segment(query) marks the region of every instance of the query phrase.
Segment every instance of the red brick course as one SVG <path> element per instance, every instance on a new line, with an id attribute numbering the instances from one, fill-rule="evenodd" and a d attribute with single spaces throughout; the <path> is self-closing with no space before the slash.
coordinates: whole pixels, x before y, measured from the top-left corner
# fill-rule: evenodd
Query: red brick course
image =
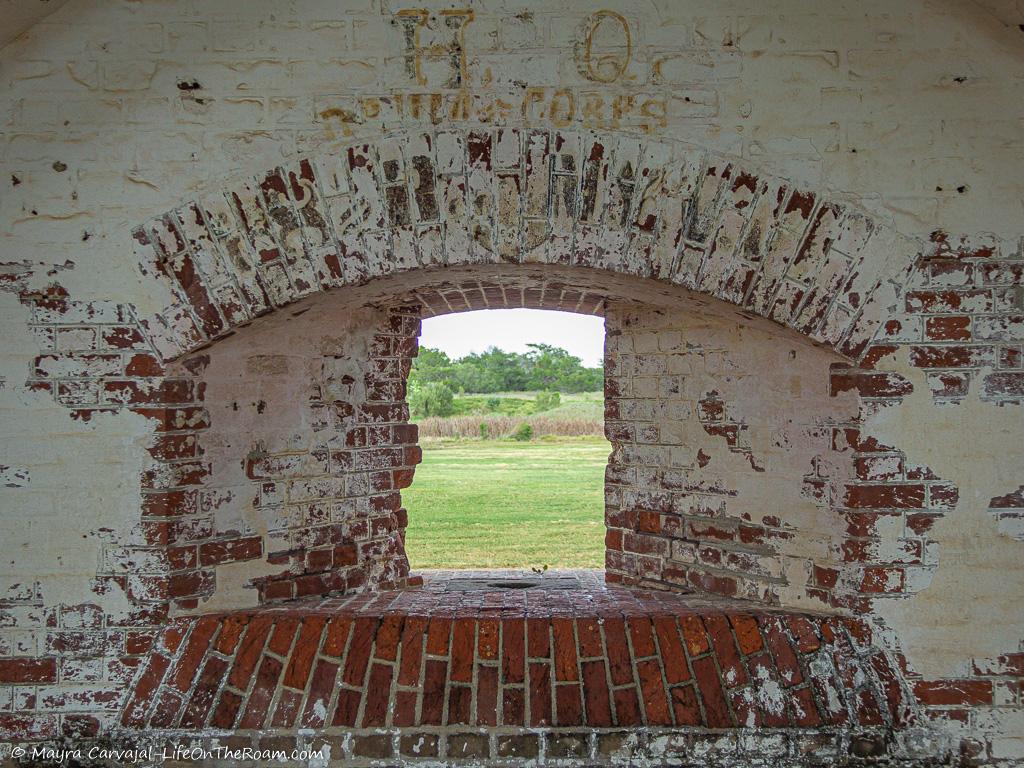
<path id="1" fill-rule="evenodd" d="M 857 643 L 843 622 L 811 614 L 773 613 L 731 600 L 710 601 L 609 587 L 512 595 L 485 591 L 454 597 L 435 588 L 311 602 L 186 620 L 186 639 L 171 659 L 158 651 L 145 660 L 134 692 L 120 717 L 124 727 L 257 728 L 327 723 L 355 728 L 437 726 L 641 726 L 735 728 L 755 722 L 768 728 L 844 724 L 851 707 L 857 723 L 903 727 L 912 708 L 898 674 L 882 650 Z M 823 693 L 835 690 L 846 705 L 835 711 Z"/>

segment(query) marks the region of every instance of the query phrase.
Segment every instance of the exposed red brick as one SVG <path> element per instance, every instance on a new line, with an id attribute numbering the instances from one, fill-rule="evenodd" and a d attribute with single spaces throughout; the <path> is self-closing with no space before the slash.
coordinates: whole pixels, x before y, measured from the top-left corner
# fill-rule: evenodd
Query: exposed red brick
<path id="1" fill-rule="evenodd" d="M 969 340 L 971 336 L 971 317 L 964 315 L 956 315 L 952 316 L 930 316 L 925 319 L 925 338 L 934 341 L 946 341 Z"/>
<path id="2" fill-rule="evenodd" d="M 341 689 L 338 693 L 337 701 L 331 723 L 334 727 L 346 727 L 350 728 L 355 727 L 358 714 L 358 710 L 362 700 L 362 696 L 359 691 L 348 689 Z"/>
<path id="3" fill-rule="evenodd" d="M 417 691 L 405 691 L 401 690 L 396 692 L 395 697 L 395 706 L 393 718 L 393 725 L 400 728 L 412 726 L 416 724 L 417 720 L 416 712 L 418 697 Z"/>
<path id="4" fill-rule="evenodd" d="M 656 653 L 656 648 L 650 619 L 646 617 L 635 617 L 628 620 L 628 624 L 634 657 L 637 658 L 652 656 Z"/>
<path id="5" fill-rule="evenodd" d="M 125 726 L 137 728 L 145 724 L 146 716 L 166 670 L 170 665 L 170 659 L 161 654 L 157 653 L 150 656 L 145 670 L 139 679 L 132 695 L 122 714 L 121 723 Z"/>
<path id="6" fill-rule="evenodd" d="M 497 620 L 483 619 L 478 622 L 478 627 L 477 654 L 481 660 L 496 660 L 498 657 L 500 624 Z"/>
<path id="7" fill-rule="evenodd" d="M 793 690 L 794 701 L 790 706 L 795 726 L 809 728 L 815 728 L 821 725 L 821 719 L 811 689 L 806 687 Z"/>
<path id="8" fill-rule="evenodd" d="M 882 715 L 882 711 L 872 690 L 864 688 L 857 692 L 856 697 L 856 710 L 858 722 L 863 726 L 880 726 L 884 724 L 884 719 Z"/>
<path id="9" fill-rule="evenodd" d="M 641 696 L 646 717 L 646 723 L 650 726 L 666 726 L 672 724 L 669 707 L 659 664 L 656 660 L 637 661 L 636 668 L 640 684 Z"/>
<path id="10" fill-rule="evenodd" d="M 0 683 L 9 684 L 20 684 L 56 682 L 57 676 L 57 658 L 5 658 L 0 660 Z"/>
<path id="11" fill-rule="evenodd" d="M 441 725 L 442 721 L 445 692 L 445 683 L 448 665 L 446 661 L 441 660 L 427 659 L 425 666 L 423 689 L 422 709 L 420 721 L 422 725 Z"/>
<path id="12" fill-rule="evenodd" d="M 395 661 L 397 657 L 398 646 L 401 635 L 404 620 L 402 616 L 393 615 L 384 617 L 376 636 L 376 642 L 374 654 L 374 658 L 390 661 Z"/>
<path id="13" fill-rule="evenodd" d="M 54 739 L 58 734 L 59 716 L 55 714 L 34 713 L 30 714 L 18 713 L 0 713 L 0 737 L 7 741 L 15 741 L 24 739 L 27 733 L 38 739 Z"/>
<path id="14" fill-rule="evenodd" d="M 386 724 L 388 705 L 391 693 L 391 685 L 394 671 L 392 666 L 378 663 L 374 663 L 371 668 L 367 684 L 366 700 L 362 722 L 363 728 L 381 727 Z"/>
<path id="15" fill-rule="evenodd" d="M 470 685 L 453 685 L 448 686 L 448 705 L 445 723 L 449 725 L 466 725 L 470 724 L 473 689 Z"/>
<path id="16" fill-rule="evenodd" d="M 176 725 L 179 713 L 183 703 L 182 695 L 171 689 L 165 687 L 157 699 L 149 721 L 149 726 L 155 728 L 168 728 Z"/>
<path id="17" fill-rule="evenodd" d="M 603 648 L 601 639 L 600 626 L 596 619 L 587 618 L 576 620 L 576 629 L 579 646 L 580 658 L 598 657 L 603 655 Z"/>
<path id="18" fill-rule="evenodd" d="M 845 505 L 855 509 L 892 508 L 920 508 L 924 506 L 925 496 L 925 486 L 921 484 L 893 484 L 871 485 L 847 485 Z"/>
<path id="19" fill-rule="evenodd" d="M 527 653 L 530 658 L 547 658 L 550 654 L 550 622 L 545 619 L 529 618 L 527 621 Z"/>
<path id="20" fill-rule="evenodd" d="M 302 727 L 310 727 L 315 728 L 324 726 L 327 710 L 339 671 L 339 666 L 323 659 L 318 659 L 313 670 L 309 690 L 301 720 Z"/>
<path id="21" fill-rule="evenodd" d="M 307 682 L 314 658 L 320 646 L 320 640 L 326 623 L 324 618 L 315 616 L 304 619 L 288 664 L 285 671 L 282 685 L 298 690 L 304 690 Z"/>
<path id="22" fill-rule="evenodd" d="M 993 685 L 991 680 L 946 680 L 920 681 L 914 684 L 913 688 L 915 697 L 923 704 L 931 706 L 957 706 L 990 705 L 993 700 Z"/>
<path id="23" fill-rule="evenodd" d="M 262 537 L 255 536 L 238 539 L 212 542 L 201 544 L 199 548 L 201 566 L 206 566 L 232 562 L 236 562 L 260 558 L 263 552 Z"/>
<path id="24" fill-rule="evenodd" d="M 552 629 L 554 641 L 554 655 L 555 679 L 560 682 L 578 680 L 576 641 L 574 634 L 574 623 L 572 619 L 555 617 L 552 621 Z"/>
<path id="25" fill-rule="evenodd" d="M 699 617 L 691 615 L 679 617 L 679 624 L 682 631 L 688 652 L 691 657 L 703 654 L 710 650 L 710 645 L 708 641 L 704 626 Z"/>
<path id="26" fill-rule="evenodd" d="M 610 674 L 613 685 L 624 685 L 633 681 L 633 675 L 630 651 L 627 643 L 624 620 L 617 618 L 607 618 L 604 623 L 604 628 Z"/>
<path id="27" fill-rule="evenodd" d="M 276 659 L 270 656 L 264 656 L 261 662 L 243 714 L 239 723 L 239 727 L 249 729 L 262 727 L 266 718 L 272 697 L 284 666 Z"/>
<path id="28" fill-rule="evenodd" d="M 476 714 L 474 722 L 483 726 L 496 726 L 498 722 L 498 712 L 499 676 L 497 667 L 492 665 L 478 665 L 476 673 Z"/>
<path id="29" fill-rule="evenodd" d="M 581 689 L 578 683 L 563 683 L 555 686 L 555 724 L 561 726 L 578 726 L 583 724 L 583 714 Z"/>
<path id="30" fill-rule="evenodd" d="M 426 644 L 426 653 L 430 655 L 447 655 L 448 651 L 452 623 L 450 619 L 439 617 L 431 617 L 429 625 Z"/>
<path id="31" fill-rule="evenodd" d="M 270 640 L 267 647 L 268 650 L 280 656 L 286 656 L 291 648 L 293 639 L 300 623 L 300 619 L 296 617 L 286 616 L 275 621 Z"/>
<path id="32" fill-rule="evenodd" d="M 187 704 L 181 718 L 180 726 L 186 728 L 197 728 L 205 725 L 213 705 L 216 693 L 228 669 L 228 661 L 215 656 L 209 656 L 206 661 L 193 689 L 192 695 Z"/>
<path id="33" fill-rule="evenodd" d="M 341 658 L 347 645 L 352 623 L 351 617 L 343 616 L 336 616 L 331 618 L 328 624 L 323 644 L 322 653 L 326 656 Z"/>
<path id="34" fill-rule="evenodd" d="M 529 709 L 530 715 L 529 724 L 534 727 L 552 724 L 551 699 L 551 666 L 547 663 L 530 662 L 528 666 L 529 676 Z"/>
<path id="35" fill-rule="evenodd" d="M 710 657 L 706 656 L 693 660 L 692 665 L 700 693 L 700 698 L 703 703 L 705 712 L 704 725 L 711 728 L 729 728 L 732 724 L 732 720 L 714 661 Z"/>
<path id="36" fill-rule="evenodd" d="M 686 681 L 690 676 L 685 655 L 674 617 L 656 617 L 653 621 L 666 680 L 669 685 Z"/>
<path id="37" fill-rule="evenodd" d="M 863 569 L 863 575 L 860 587 L 860 592 L 871 593 L 895 593 L 902 592 L 906 573 L 900 569 L 883 567 L 868 567 Z"/>
<path id="38" fill-rule="evenodd" d="M 990 509 L 1013 509 L 1024 508 L 1024 484 L 1015 490 L 1003 495 L 993 497 L 989 502 Z M 934 485 L 932 488 L 934 494 Z"/>
<path id="39" fill-rule="evenodd" d="M 125 374 L 129 376 L 140 377 L 151 377 L 163 375 L 164 371 L 162 364 L 152 355 L 144 353 L 139 353 L 131 356 L 125 367 Z"/>
<path id="40" fill-rule="evenodd" d="M 474 659 L 476 620 L 465 618 L 455 619 L 453 628 L 451 646 L 451 661 L 450 678 L 454 681 L 468 683 L 472 681 L 472 671 Z"/>
<path id="41" fill-rule="evenodd" d="M 730 688 L 744 685 L 747 681 L 747 674 L 739 655 L 727 618 L 722 615 L 710 615 L 704 617 L 704 622 L 711 640 L 721 670 L 723 682 Z"/>
<path id="42" fill-rule="evenodd" d="M 631 727 L 643 725 L 643 717 L 637 692 L 635 686 L 613 690 L 613 697 L 616 715 L 615 722 L 619 727 Z"/>
<path id="43" fill-rule="evenodd" d="M 702 718 L 699 701 L 696 689 L 692 683 L 688 685 L 677 686 L 670 689 L 674 719 L 676 726 L 701 726 Z"/>
<path id="44" fill-rule="evenodd" d="M 817 650 L 820 646 L 819 640 L 810 621 L 805 616 L 787 616 L 786 623 L 789 629 L 796 641 L 798 651 L 802 654 L 811 653 Z"/>
<path id="45" fill-rule="evenodd" d="M 362 686 L 378 624 L 378 619 L 371 617 L 358 617 L 355 621 L 349 646 L 345 659 L 342 678 L 343 683 L 355 687 Z"/>
<path id="46" fill-rule="evenodd" d="M 173 670 L 171 680 L 174 688 L 181 693 L 186 693 L 190 690 L 193 678 L 203 658 L 209 649 L 211 640 L 220 625 L 216 617 L 204 617 L 195 622 L 189 635 L 185 649 L 181 653 Z"/>
<path id="47" fill-rule="evenodd" d="M 521 619 L 507 619 L 502 621 L 502 684 L 512 684 L 525 682 L 525 622 Z"/>
<path id="48" fill-rule="evenodd" d="M 126 653 L 133 655 L 146 653 L 151 649 L 155 638 L 155 633 L 151 632 L 141 632 L 133 631 L 126 634 Z"/>
<path id="49" fill-rule="evenodd" d="M 401 641 L 401 660 L 397 684 L 410 686 L 418 683 L 427 623 L 426 619 L 422 617 L 411 616 L 406 618 L 404 623 Z"/>
<path id="50" fill-rule="evenodd" d="M 730 618 L 740 652 L 744 655 L 748 655 L 759 652 L 763 646 L 759 628 L 755 619 L 746 615 L 735 615 Z"/>
<path id="51" fill-rule="evenodd" d="M 898 374 L 892 373 L 875 373 L 849 372 L 847 373 L 833 373 L 830 378 L 831 394 L 835 395 L 852 391 L 863 397 L 876 398 L 891 398 L 902 397 L 909 394 L 913 391 L 913 385 L 906 379 Z"/>
<path id="52" fill-rule="evenodd" d="M 266 617 L 258 617 L 248 623 L 236 655 L 234 664 L 228 679 L 228 684 L 240 690 L 245 690 L 249 683 L 250 677 L 261 655 L 265 641 L 271 629 L 270 619 Z"/>
<path id="53" fill-rule="evenodd" d="M 764 618 L 760 621 L 769 650 L 785 686 L 799 685 L 804 680 L 797 656 L 783 627 L 781 621 L 778 617 L 772 616 Z"/>
<path id="54" fill-rule="evenodd" d="M 525 690 L 520 687 L 515 688 L 504 688 L 502 698 L 502 723 L 505 725 L 517 725 L 522 726 L 526 724 L 526 717 Z"/>
<path id="55" fill-rule="evenodd" d="M 941 345 L 943 346 L 914 346 L 910 348 L 909 360 L 911 365 L 920 368 L 966 368 L 981 365 L 988 359 L 993 359 L 992 347 L 960 346 Z"/>

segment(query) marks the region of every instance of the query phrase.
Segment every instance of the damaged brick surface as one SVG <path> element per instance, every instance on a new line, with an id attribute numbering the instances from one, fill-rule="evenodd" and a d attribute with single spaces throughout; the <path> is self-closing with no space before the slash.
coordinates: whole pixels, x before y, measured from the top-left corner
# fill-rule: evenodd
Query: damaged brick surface
<path id="1" fill-rule="evenodd" d="M 1024 382 L 1015 47 L 1019 21 L 1009 11 L 912 2 L 901 8 L 798 3 L 783 17 L 715 3 L 608 9 L 526 2 L 523 9 L 398 7 L 388 3 L 238 9 L 237 19 L 175 2 L 137 8 L 70 2 L 0 52 L 11 98 L 3 103 L 0 288 L 5 334 L 0 386 L 5 538 L 0 603 L 0 741 L 87 744 L 116 735 L 134 746 L 154 741 L 154 721 L 177 741 L 267 748 L 326 745 L 336 763 L 814 765 L 883 760 L 892 765 L 1018 765 L 1024 758 L 1021 418 Z M 383 609 L 370 595 L 408 584 L 402 495 L 420 458 L 403 391 L 421 317 L 492 307 L 534 307 L 603 315 L 608 332 L 606 428 L 614 447 L 606 478 L 607 573 L 614 590 L 655 587 L 685 597 L 659 596 L 641 610 L 623 590 L 597 634 L 586 628 L 594 611 L 537 615 L 551 645 L 526 650 L 522 682 L 505 680 L 506 638 L 529 619 L 529 605 L 501 601 L 502 615 L 406 593 Z M 425 724 L 420 693 L 408 727 L 393 718 L 417 687 L 400 682 L 408 623 L 433 611 L 453 621 L 445 650 L 424 653 L 418 675 L 445 667 L 439 725 Z M 810 690 L 828 651 L 849 720 L 801 726 L 794 701 Z M 681 723 L 674 696 L 705 699 L 698 672 L 714 669 L 730 728 Z M 298 733 L 321 664 L 344 675 L 356 643 L 368 661 L 335 687 L 317 734 Z M 532 666 L 548 671 L 551 722 L 533 726 Z M 249 685 L 241 686 L 242 650 L 255 627 L 266 628 Z M 673 649 L 688 617 L 698 617 L 710 650 Z M 777 637 L 792 645 L 803 682 L 781 677 Z M 493 679 L 497 719 L 522 690 L 523 716 L 488 726 Z M 337 650 L 324 638 L 342 620 L 364 621 Z M 159 678 L 153 702 L 136 718 L 141 681 Z M 807 620 L 820 647 L 806 651 L 790 622 Z M 761 706 L 780 687 L 787 723 Z M 353 722 L 333 727 L 343 691 Z"/>
<path id="2" fill-rule="evenodd" d="M 892 231 L 863 213 L 776 179 L 747 172 L 736 163 L 681 143 L 611 134 L 502 128 L 411 133 L 368 144 L 355 144 L 336 154 L 308 158 L 234 185 L 177 209 L 135 230 L 134 239 L 142 273 L 168 287 L 174 302 L 140 322 L 165 360 L 180 356 L 271 310 L 315 293 L 415 268 L 472 263 L 544 263 L 591 267 L 661 280 L 718 298 L 793 329 L 850 357 L 859 357 L 900 293 L 924 245 Z"/>
<path id="3" fill-rule="evenodd" d="M 583 590 L 536 590 L 445 592 L 445 584 L 454 574 L 431 574 L 424 589 L 336 600 L 295 603 L 275 609 L 173 620 L 142 662 L 134 691 L 120 716 L 122 727 L 173 731 L 207 727 L 221 731 L 312 729 L 396 729 L 401 740 L 446 738 L 450 757 L 467 727 L 553 729 L 548 738 L 566 742 L 548 749 L 570 748 L 575 728 L 661 728 L 681 745 L 701 729 L 768 728 L 782 732 L 820 728 L 832 748 L 850 737 L 892 739 L 878 734 L 912 727 L 917 707 L 885 653 L 873 645 L 866 624 L 818 615 L 764 611 L 738 601 L 691 598 L 601 586 L 593 574 L 583 573 Z M 536 757 L 538 734 L 499 734 L 497 748 L 503 757 Z M 391 757 L 391 736 L 382 731 L 384 754 L 359 754 L 370 745 L 355 735 L 353 757 Z M 489 757 L 486 737 L 467 757 Z"/>

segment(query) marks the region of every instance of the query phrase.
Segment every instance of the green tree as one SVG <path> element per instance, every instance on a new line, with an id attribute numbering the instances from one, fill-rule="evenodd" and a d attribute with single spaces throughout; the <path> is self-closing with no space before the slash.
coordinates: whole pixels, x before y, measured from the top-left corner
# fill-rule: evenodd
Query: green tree
<path id="1" fill-rule="evenodd" d="M 423 346 L 413 363 L 409 380 L 410 390 L 428 383 L 444 383 L 452 392 L 481 394 L 536 390 L 554 390 L 570 393 L 600 390 L 603 386 L 603 371 L 602 367 L 588 368 L 583 366 L 580 360 L 563 349 L 548 344 L 529 344 L 529 351 L 524 354 L 507 352 L 492 346 L 481 353 L 473 353 L 453 361 L 442 351 Z"/>
<path id="2" fill-rule="evenodd" d="M 529 372 L 529 389 L 553 390 L 555 389 L 570 392 L 589 391 L 600 388 L 603 384 L 603 373 L 600 368 L 584 368 L 580 360 L 563 349 L 546 344 L 531 343 L 527 345 L 531 350 L 525 355 Z"/>
<path id="3" fill-rule="evenodd" d="M 454 396 L 450 388 L 444 382 L 427 382 L 410 387 L 408 399 L 411 412 L 414 417 L 449 416 L 454 412 Z"/>
<path id="4" fill-rule="evenodd" d="M 413 362 L 409 378 L 410 386 L 430 382 L 447 382 L 451 377 L 452 362 L 445 352 L 440 350 L 422 346 Z"/>

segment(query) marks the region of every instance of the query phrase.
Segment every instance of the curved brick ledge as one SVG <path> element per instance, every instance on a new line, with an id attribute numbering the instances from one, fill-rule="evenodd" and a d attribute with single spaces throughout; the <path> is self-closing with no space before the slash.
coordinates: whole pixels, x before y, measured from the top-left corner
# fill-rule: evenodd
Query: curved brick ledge
<path id="1" fill-rule="evenodd" d="M 287 604 L 279 607 L 176 619 L 161 634 L 143 665 L 119 722 L 128 729 L 207 729 L 557 727 L 798 728 L 856 731 L 866 728 L 901 729 L 914 722 L 913 705 L 899 674 L 883 652 L 869 643 L 864 626 L 857 621 L 811 614 L 771 611 L 738 601 L 636 591 L 595 583 L 598 576 L 584 574 L 581 589 L 444 592 L 444 579 L 428 579 L 426 588 Z"/>

